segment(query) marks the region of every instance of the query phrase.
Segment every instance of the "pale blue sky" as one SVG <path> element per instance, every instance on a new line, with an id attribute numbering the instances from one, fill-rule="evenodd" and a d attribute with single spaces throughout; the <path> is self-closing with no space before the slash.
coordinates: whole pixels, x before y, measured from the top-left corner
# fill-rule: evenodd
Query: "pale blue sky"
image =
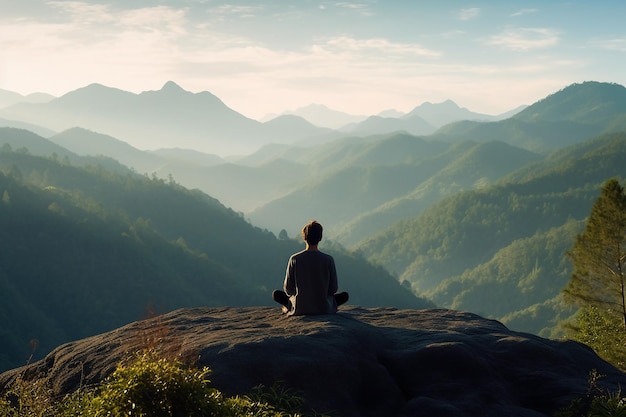
<path id="1" fill-rule="evenodd" d="M 133 92 L 159 89 L 170 79 L 191 92 L 210 91 L 234 109 L 254 119 L 315 103 L 354 114 L 374 114 L 391 107 L 405 112 L 426 101 L 439 102 L 449 99 L 476 112 L 499 114 L 522 104 L 530 104 L 572 83 L 593 80 L 626 84 L 626 1 L 413 1 L 407 0 L 331 1 L 295 0 L 291 1 L 137 0 L 99 1 L 0 0 L 0 88 L 25 94 L 39 91 L 59 95 L 95 82 Z"/>

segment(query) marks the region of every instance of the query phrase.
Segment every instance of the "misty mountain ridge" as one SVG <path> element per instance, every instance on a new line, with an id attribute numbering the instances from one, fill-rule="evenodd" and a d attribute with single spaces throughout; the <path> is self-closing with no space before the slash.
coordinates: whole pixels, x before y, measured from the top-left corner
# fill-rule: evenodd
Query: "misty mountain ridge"
<path id="1" fill-rule="evenodd" d="M 220 155 L 248 153 L 270 142 L 281 142 L 294 143 L 305 140 L 312 136 L 322 136 L 328 133 L 327 129 L 312 127 L 305 133 L 291 131 L 292 126 L 283 127 L 280 123 L 264 124 L 244 116 L 228 107 L 218 98 L 209 92 L 191 93 L 170 81 L 157 91 L 147 91 L 136 94 L 98 84 L 93 84 L 68 93 L 48 103 L 18 103 L 0 111 L 0 116 L 9 120 L 26 121 L 60 132 L 75 127 L 80 127 L 115 137 L 139 149 L 153 149 L 179 147 Z"/>
<path id="2" fill-rule="evenodd" d="M 385 110 L 375 115 L 354 115 L 334 110 L 320 104 L 314 104 L 283 113 L 297 115 L 307 120 L 316 126 L 329 127 L 343 132 L 356 134 L 366 132 L 366 134 L 388 133 L 403 130 L 413 134 L 429 134 L 447 124 L 461 120 L 494 121 L 502 120 L 510 117 L 527 107 L 526 105 L 521 105 L 514 109 L 499 115 L 492 115 L 477 113 L 461 107 L 450 99 L 440 103 L 425 102 L 407 113 L 404 113 L 394 109 Z M 407 128 L 402 124 L 402 119 L 413 119 L 416 115 L 424 125 L 417 128 Z M 386 128 L 376 127 L 372 130 L 368 130 L 368 125 L 375 125 L 375 120 L 388 119 Z M 266 116 L 265 121 L 277 116 Z M 392 125 L 392 119 L 396 121 L 396 125 Z M 413 124 L 417 123 L 414 119 Z"/>
<path id="3" fill-rule="evenodd" d="M 462 309 L 481 309 L 478 313 L 500 320 L 512 320 L 520 331 L 550 332 L 565 311 L 556 295 L 569 270 L 563 255 L 587 213 L 602 181 L 612 176 L 626 177 L 623 164 L 626 106 L 622 101 L 624 86 L 590 82 L 571 85 L 528 107 L 517 116 L 493 122 L 461 121 L 446 125 L 433 134 L 420 136 L 402 133 L 371 135 L 343 135 L 339 138 L 264 144 L 254 153 L 238 158 L 222 158 L 180 148 L 149 152 L 157 178 L 171 178 L 188 188 L 196 188 L 236 211 L 241 217 L 275 237 L 283 229 L 296 238 L 302 224 L 315 217 L 327 227 L 326 237 L 359 252 L 371 262 L 384 267 L 418 295 L 427 291 L 441 306 Z M 15 151 L 24 145 L 33 154 L 56 153 L 61 161 L 66 156 L 73 162 L 78 150 L 102 149 L 133 161 L 133 145 L 115 137 L 81 129 L 69 129 L 52 138 L 72 148 L 68 150 L 34 134 L 3 129 Z M 181 100 L 198 99 L 196 94 L 188 93 L 173 83 L 151 95 Z M 312 128 L 310 123 L 294 115 L 262 125 Z M 135 100 L 138 95 L 105 89 L 106 93 Z M 509 304 L 490 299 L 504 294 L 513 300 Z M 215 97 L 206 96 L 206 101 L 220 106 Z M 217 239 L 229 240 L 229 235 L 216 235 Z M 512 253 L 517 257 L 507 263 Z M 177 240 L 176 231 L 170 237 Z"/>
<path id="4" fill-rule="evenodd" d="M 150 150 L 175 147 L 191 149 L 222 156 L 249 154 L 267 144 L 273 143 L 310 145 L 334 139 L 346 133 L 366 135 L 404 131 L 414 134 L 430 134 L 442 123 L 447 123 L 467 117 L 489 120 L 496 116 L 480 115 L 458 107 L 451 101 L 433 105 L 417 107 L 408 116 L 391 109 L 375 116 L 354 116 L 332 110 L 322 105 L 313 105 L 274 118 L 263 123 L 246 117 L 225 105 L 219 98 L 209 92 L 191 93 L 172 81 L 167 81 L 160 90 L 148 91 L 136 94 L 96 83 L 83 87 L 47 101 L 27 102 L 10 100 L 8 106 L 0 110 L 0 118 L 4 119 L 4 126 L 25 128 L 39 126 L 38 133 L 49 134 L 79 127 L 111 136 L 128 143 L 137 149 Z M 299 116 L 300 119 L 285 116 Z"/>
<path id="5" fill-rule="evenodd" d="M 406 134 L 358 135 L 310 143 L 264 145 L 255 153 L 239 158 L 222 158 L 201 153 L 196 158 L 180 150 L 176 156 L 157 151 L 146 157 L 123 146 L 114 154 L 108 154 L 141 173 L 156 174 L 163 178 L 170 176 L 188 186 L 200 189 L 227 205 L 245 213 L 258 225 L 277 233 L 284 228 L 292 235 L 297 233 L 298 220 L 288 221 L 294 214 L 315 211 L 319 205 L 323 213 L 344 199 L 352 192 L 329 192 L 341 188 L 332 182 L 363 189 L 365 178 L 374 179 L 369 175 L 386 176 L 387 190 L 398 190 L 397 185 L 412 181 L 411 188 L 380 201 L 374 206 L 358 206 L 348 203 L 350 221 L 346 224 L 332 217 L 332 211 L 328 211 L 330 230 L 338 231 L 337 238 L 343 243 L 351 245 L 366 237 L 359 230 L 372 234 L 400 219 L 415 216 L 438 199 L 455 192 L 488 185 L 506 173 L 493 167 L 510 161 L 510 156 L 505 154 L 470 165 L 454 160 L 447 172 L 460 171 L 463 166 L 466 172 L 446 179 L 437 180 L 436 156 L 454 148 L 456 152 L 469 147 L 451 147 L 450 144 L 475 144 L 504 141 L 518 150 L 530 150 L 533 155 L 590 137 L 606 126 L 566 121 L 523 121 L 516 117 L 495 122 L 480 122 L 466 121 L 449 124 L 434 134 L 420 138 Z M 67 142 L 58 142 L 80 155 L 99 154 L 98 149 L 107 149 L 107 143 L 99 144 L 96 136 L 92 135 L 82 141 L 93 145 L 91 151 L 73 146 Z M 310 123 L 299 117 L 291 115 L 280 117 L 266 123 L 314 130 Z M 373 168 L 380 165 L 390 167 L 397 164 L 420 164 L 424 174 L 410 175 L 399 169 Z M 353 177 L 353 183 L 340 178 L 341 172 L 353 166 L 367 167 L 363 178 Z M 570 89 L 566 88 L 540 102 L 557 108 L 564 95 L 570 95 Z M 442 106 L 458 108 L 451 100 L 437 105 L 430 104 L 421 106 L 421 110 Z M 312 205 L 304 204 L 299 195 L 311 192 Z M 612 97 L 611 89 L 624 87 L 610 86 L 602 92 Z M 168 87 L 184 95 L 184 91 L 172 83 Z M 358 227 L 368 219 L 373 222 L 371 227 Z M 427 165 L 421 161 L 426 157 L 433 159 Z M 315 181 L 319 185 L 306 191 Z M 59 141 L 62 136 L 53 137 L 52 141 Z M 590 82 L 585 88 L 598 86 Z"/>
<path id="6" fill-rule="evenodd" d="M 264 117 L 261 121 L 267 121 L 283 115 L 292 115 L 299 116 L 316 126 L 334 129 L 339 129 L 347 125 L 358 123 L 364 120 L 369 116 L 365 115 L 354 115 L 336 110 L 331 109 L 323 104 L 314 104 L 316 103 L 303 107 L 301 107 L 293 111 L 286 111 L 279 115 L 271 114 Z"/>
<path id="7" fill-rule="evenodd" d="M 626 107 L 626 87 L 616 83 L 605 83 L 593 81 L 589 81 L 570 85 L 542 99 L 512 117 L 516 119 L 528 122 L 558 122 L 567 121 L 593 125 L 607 124 L 617 116 L 624 114 Z"/>
<path id="8" fill-rule="evenodd" d="M 478 113 L 471 111 L 466 108 L 458 106 L 453 100 L 446 100 L 440 103 L 436 103 L 426 102 L 418 106 L 408 113 L 401 117 L 407 119 L 417 115 L 437 129 L 448 124 L 462 120 L 485 121 L 497 121 L 507 119 L 520 111 L 527 106 L 523 105 L 499 115 L 490 115 Z"/>
<path id="9" fill-rule="evenodd" d="M 0 89 L 0 108 L 8 107 L 9 106 L 20 103 L 43 103 L 51 101 L 56 97 L 46 93 L 32 93 L 25 96 L 21 94 L 14 92 L 2 89 Z"/>

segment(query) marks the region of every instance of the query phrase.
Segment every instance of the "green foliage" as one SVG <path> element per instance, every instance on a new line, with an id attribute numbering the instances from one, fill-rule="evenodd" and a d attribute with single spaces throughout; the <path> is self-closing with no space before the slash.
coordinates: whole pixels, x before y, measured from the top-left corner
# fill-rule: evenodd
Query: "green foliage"
<path id="1" fill-rule="evenodd" d="M 567 336 L 591 347 L 601 357 L 615 366 L 626 371 L 626 352 L 623 347 L 626 345 L 626 330 L 624 326 L 622 315 L 610 309 L 601 309 L 596 306 L 590 305 L 585 305 L 579 309 L 574 318 L 564 324 L 565 331 Z"/>
<path id="2" fill-rule="evenodd" d="M 626 194 L 617 179 L 610 179 L 603 185 L 601 193 L 593 206 L 584 231 L 577 237 L 573 247 L 568 253 L 575 269 L 563 291 L 565 301 L 580 309 L 574 320 L 567 325 L 568 332 L 571 337 L 592 347 L 599 355 L 619 368 L 626 370 L 626 353 L 624 347 L 626 340 L 626 261 Z"/>
<path id="3" fill-rule="evenodd" d="M 138 416 L 180 416 L 197 417 L 216 414 L 220 404 L 220 394 L 209 386 L 208 376 L 210 372 L 207 368 L 197 369 L 184 367 L 179 361 L 156 357 L 152 351 L 143 352 L 129 364 L 120 364 L 108 382 L 100 388 L 90 401 L 94 416 L 99 414 L 115 416 L 119 415 Z"/>
<path id="4" fill-rule="evenodd" d="M 607 390 L 600 387 L 598 383 L 602 376 L 595 371 L 590 372 L 588 390 L 585 396 L 576 399 L 567 406 L 555 413 L 553 417 L 626 417 L 626 397 L 622 396 L 621 391 L 613 392 Z"/>
<path id="5" fill-rule="evenodd" d="M 598 190 L 605 179 L 618 175 L 626 178 L 626 133 L 602 136 L 554 153 L 543 162 L 533 164 L 487 188 L 459 193 L 440 201 L 415 218 L 398 222 L 384 232 L 363 242 L 358 248 L 365 257 L 393 272 L 400 281 L 409 281 L 415 293 L 431 295 L 438 305 L 469 310 L 501 320 L 507 317 L 519 330 L 552 334 L 557 319 L 570 316 L 569 307 L 557 304 L 543 304 L 558 295 L 571 275 L 571 265 L 565 255 L 576 236 L 584 227 L 584 221 L 598 196 Z"/>
<path id="6" fill-rule="evenodd" d="M 54 407 L 49 389 L 40 380 L 26 383 L 19 378 L 11 387 L 0 399 L 0 416 L 7 417 L 32 417 L 53 416 L 50 412 Z"/>
<path id="7" fill-rule="evenodd" d="M 469 268 L 460 275 L 442 280 L 433 291 L 427 293 L 435 303 L 456 309 L 475 312 L 484 316 L 497 318 L 513 329 L 535 333 L 552 334 L 552 328 L 558 327 L 557 317 L 564 318 L 572 314 L 563 303 L 556 299 L 569 277 L 571 269 L 566 256 L 566 252 L 575 236 L 582 228 L 581 222 L 572 220 L 562 226 L 537 233 L 528 238 L 518 239 L 496 252 L 491 259 L 473 268 Z"/>
<path id="8" fill-rule="evenodd" d="M 55 402 L 39 381 L 29 382 L 18 380 L 9 392 L 0 399 L 0 414 L 4 417 L 118 417 L 125 416 L 148 417 L 294 417 L 319 414 L 314 412 L 303 413 L 304 400 L 289 389 L 277 384 L 269 388 L 260 386 L 249 396 L 224 397 L 219 391 L 211 387 L 209 379 L 210 370 L 205 367 L 199 369 L 187 366 L 178 360 L 164 358 L 152 350 L 139 352 L 135 357 L 119 365 L 112 375 L 102 385 L 95 387 L 84 387 Z"/>
<path id="9" fill-rule="evenodd" d="M 135 174 L 127 170 L 115 172 L 93 165 L 79 166 L 5 149 L 0 154 L 0 231 L 0 318 L 4 324 L 0 330 L 4 345 L 0 357 L 0 371 L 22 365 L 29 354 L 29 341 L 37 338 L 41 342 L 33 359 L 39 359 L 59 344 L 106 331 L 145 317 L 148 310 L 163 312 L 184 307 L 217 306 L 272 305 L 271 290 L 281 287 L 288 256 L 302 248 L 302 242 L 289 239 L 278 239 L 272 233 L 252 226 L 242 216 L 200 191 L 186 189 L 175 182 Z M 404 288 L 385 270 L 371 266 L 363 257 L 354 256 L 339 246 L 328 246 L 340 269 L 340 286 L 351 293 L 362 306 L 391 305 L 401 308 L 418 308 L 428 305 Z"/>
<path id="10" fill-rule="evenodd" d="M 533 104 L 514 116 L 515 119 L 528 121 L 547 120 L 566 120 L 583 122 L 588 125 L 593 124 L 598 125 L 605 124 L 609 120 L 622 115 L 626 106 L 626 88 L 619 84 L 589 81 L 581 83 L 573 84 Z"/>
<path id="11" fill-rule="evenodd" d="M 626 194 L 617 179 L 610 179 L 603 185 L 601 194 L 592 207 L 584 232 L 578 236 L 572 249 L 569 253 L 574 269 L 571 277 L 563 292 L 566 300 L 571 303 L 582 306 L 590 305 L 609 310 L 622 315 L 624 324 L 626 328 L 626 290 L 625 286 L 626 270 Z"/>

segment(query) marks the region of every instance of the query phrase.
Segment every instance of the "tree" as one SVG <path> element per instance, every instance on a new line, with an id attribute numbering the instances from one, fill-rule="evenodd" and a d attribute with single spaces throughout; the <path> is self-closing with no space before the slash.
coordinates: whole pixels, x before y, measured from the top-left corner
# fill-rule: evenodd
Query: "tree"
<path id="1" fill-rule="evenodd" d="M 626 341 L 626 286 L 624 268 L 626 260 L 626 195 L 618 180 L 614 178 L 605 182 L 600 195 L 592 207 L 585 229 L 582 234 L 578 235 L 572 249 L 568 253 L 573 265 L 573 271 L 569 281 L 563 291 L 565 301 L 580 308 L 574 323 L 569 325 L 569 330 L 576 339 L 589 344 L 597 351 L 603 346 L 600 338 L 588 336 L 595 332 L 612 334 L 615 340 Z M 605 323 L 621 323 L 619 331 Z M 590 312 L 603 320 L 589 320 Z M 620 348 L 624 350 L 624 343 L 619 343 Z M 591 331 L 588 326 L 597 326 Z"/>

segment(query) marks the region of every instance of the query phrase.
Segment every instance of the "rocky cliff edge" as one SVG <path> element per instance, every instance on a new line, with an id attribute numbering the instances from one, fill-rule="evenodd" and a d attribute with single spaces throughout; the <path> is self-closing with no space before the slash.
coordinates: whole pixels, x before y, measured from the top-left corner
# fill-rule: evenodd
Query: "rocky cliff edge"
<path id="1" fill-rule="evenodd" d="M 57 396 L 70 392 L 81 386 L 98 383 L 111 373 L 119 362 L 137 350 L 153 345 L 212 369 L 211 384 L 227 395 L 246 394 L 259 384 L 270 386 L 278 382 L 301 394 L 310 408 L 338 416 L 548 416 L 588 392 L 590 372 L 595 371 L 602 375 L 600 382 L 606 389 L 616 392 L 626 384 L 626 375 L 602 360 L 586 346 L 570 341 L 549 340 L 528 334 L 511 331 L 499 322 L 468 313 L 442 309 L 414 310 L 346 307 L 336 315 L 285 317 L 278 308 L 251 307 L 247 308 L 204 308 L 184 309 L 133 323 L 113 331 L 60 346 L 39 362 L 0 374 L 0 388 L 5 387 L 18 375 L 27 380 L 34 378 L 45 378 Z"/>

